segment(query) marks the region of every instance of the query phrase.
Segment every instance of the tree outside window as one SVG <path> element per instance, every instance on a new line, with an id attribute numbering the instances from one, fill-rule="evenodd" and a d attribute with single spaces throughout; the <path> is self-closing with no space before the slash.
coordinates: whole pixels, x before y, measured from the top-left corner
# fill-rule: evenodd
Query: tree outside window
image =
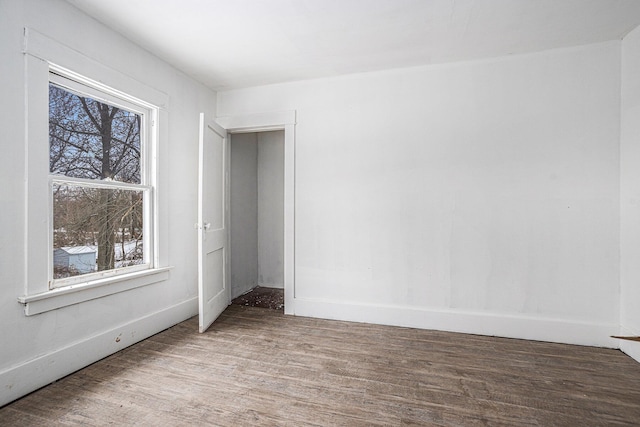
<path id="1" fill-rule="evenodd" d="M 52 195 L 53 229 L 53 280 L 57 279 L 145 264 L 149 258 L 144 246 L 145 215 L 144 208 L 149 189 L 145 182 L 144 165 L 144 114 L 130 110 L 118 104 L 84 94 L 75 87 L 70 88 L 53 80 L 49 86 L 49 169 Z M 81 266 L 70 261 L 81 252 L 85 258 Z M 96 265 L 87 266 L 87 254 L 93 251 Z"/>

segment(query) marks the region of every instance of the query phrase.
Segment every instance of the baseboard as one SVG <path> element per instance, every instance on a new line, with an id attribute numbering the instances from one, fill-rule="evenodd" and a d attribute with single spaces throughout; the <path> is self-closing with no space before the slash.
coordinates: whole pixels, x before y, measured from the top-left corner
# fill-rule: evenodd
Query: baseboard
<path id="1" fill-rule="evenodd" d="M 0 407 L 63 377 L 174 325 L 191 317 L 198 312 L 198 298 L 193 298 L 162 310 L 134 320 L 130 322 L 84 340 L 74 343 L 45 355 L 0 372 Z"/>
<path id="2" fill-rule="evenodd" d="M 601 323 L 495 313 L 487 313 L 458 310 L 443 310 L 402 306 L 388 306 L 346 303 L 316 299 L 296 298 L 292 308 L 294 315 L 340 320 L 408 327 L 512 338 L 612 348 L 619 348 L 619 342 L 609 336 L 618 334 L 620 329 L 618 324 Z"/>
<path id="3" fill-rule="evenodd" d="M 640 362 L 640 342 L 623 340 L 619 340 L 620 350 L 622 351 L 630 357 L 639 362 Z M 632 330 L 623 326 L 622 326 L 618 335 L 625 336 L 640 336 L 639 330 Z"/>

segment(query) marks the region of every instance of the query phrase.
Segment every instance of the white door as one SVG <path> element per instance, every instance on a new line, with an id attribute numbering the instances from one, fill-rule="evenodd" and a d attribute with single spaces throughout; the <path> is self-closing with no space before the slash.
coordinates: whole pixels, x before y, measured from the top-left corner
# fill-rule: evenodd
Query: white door
<path id="1" fill-rule="evenodd" d="M 198 281 L 199 303 L 199 332 L 204 332 L 222 312 L 228 306 L 230 299 L 228 280 L 228 266 L 226 218 L 226 212 L 228 189 L 228 183 L 226 178 L 228 169 L 228 144 L 225 130 L 214 122 L 205 120 L 205 116 L 201 112 L 200 118 L 199 161 L 198 216 Z"/>

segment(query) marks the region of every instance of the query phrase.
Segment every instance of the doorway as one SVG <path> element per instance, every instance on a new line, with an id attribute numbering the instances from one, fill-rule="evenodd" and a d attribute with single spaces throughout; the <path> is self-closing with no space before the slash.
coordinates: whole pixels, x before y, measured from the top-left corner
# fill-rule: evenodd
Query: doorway
<path id="1" fill-rule="evenodd" d="M 250 292 L 254 295 L 259 295 L 258 301 L 284 299 L 285 277 L 284 244 L 285 246 L 284 219 L 285 130 L 272 130 L 270 131 L 235 133 L 230 135 L 229 200 L 230 289 L 232 299 L 238 299 Z M 245 301 L 255 302 L 257 298 L 244 298 Z"/>
<path id="2" fill-rule="evenodd" d="M 295 128 L 297 114 L 295 110 L 265 112 L 217 117 L 216 122 L 227 131 L 229 137 L 244 133 L 258 133 L 279 130 L 284 132 L 284 294 L 285 314 L 294 315 L 296 302 L 295 281 L 295 147 L 296 143 Z M 229 223 L 231 215 L 227 214 L 226 218 Z M 228 222 L 227 230 L 231 229 Z M 225 180 L 229 184 L 229 179 Z"/>

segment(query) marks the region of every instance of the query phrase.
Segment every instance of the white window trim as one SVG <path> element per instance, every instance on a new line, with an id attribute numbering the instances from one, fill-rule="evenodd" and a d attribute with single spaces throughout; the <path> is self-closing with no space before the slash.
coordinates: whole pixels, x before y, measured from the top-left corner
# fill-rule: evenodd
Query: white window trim
<path id="1" fill-rule="evenodd" d="M 145 286 L 169 279 L 170 267 L 151 269 L 104 278 L 100 278 L 73 285 L 53 289 L 42 293 L 18 297 L 18 302 L 25 305 L 25 314 L 29 316 L 102 297 Z"/>
<path id="2" fill-rule="evenodd" d="M 117 91 L 104 85 L 54 65 L 50 65 L 49 81 L 63 90 L 113 105 L 143 117 L 141 133 L 141 182 L 136 184 L 114 181 L 102 181 L 98 179 L 84 179 L 49 173 L 49 210 L 53 203 L 51 199 L 53 184 L 64 184 L 94 188 L 118 189 L 135 190 L 144 192 L 143 246 L 145 251 L 143 264 L 113 269 L 60 279 L 53 279 L 53 247 L 49 251 L 49 274 L 48 281 L 50 289 L 54 289 L 82 283 L 87 285 L 96 280 L 154 268 L 157 250 L 156 243 L 153 238 L 156 218 L 154 211 L 154 185 L 156 180 L 150 171 L 151 162 L 150 158 L 152 153 L 156 152 L 157 138 L 154 120 L 157 115 L 157 107 Z M 49 213 L 49 232 L 53 233 L 53 214 L 52 209 Z"/>
<path id="3" fill-rule="evenodd" d="M 169 98 L 166 94 L 148 86 L 36 31 L 25 28 L 24 46 L 26 93 L 26 158 L 25 187 L 27 206 L 25 242 L 27 262 L 24 273 L 24 295 L 16 299 L 25 306 L 25 315 L 32 315 L 160 282 L 169 278 L 167 218 L 159 214 L 159 206 L 166 208 L 167 203 L 160 190 L 167 187 L 166 178 L 158 174 L 158 152 L 167 140 L 167 111 Z M 155 191 L 149 211 L 154 217 L 153 235 L 149 237 L 156 247 L 151 262 L 153 268 L 107 277 L 91 275 L 86 281 L 50 290 L 49 281 L 50 256 L 46 254 L 52 246 L 49 219 L 43 220 L 42 212 L 50 212 L 49 201 L 50 186 L 48 160 L 49 153 L 48 134 L 48 90 L 50 69 L 63 70 L 75 80 L 88 76 L 108 88 L 118 88 L 121 93 L 154 106 L 157 116 L 149 118 L 154 121 L 155 148 L 149 155 L 149 174 L 158 181 L 151 183 Z"/>

